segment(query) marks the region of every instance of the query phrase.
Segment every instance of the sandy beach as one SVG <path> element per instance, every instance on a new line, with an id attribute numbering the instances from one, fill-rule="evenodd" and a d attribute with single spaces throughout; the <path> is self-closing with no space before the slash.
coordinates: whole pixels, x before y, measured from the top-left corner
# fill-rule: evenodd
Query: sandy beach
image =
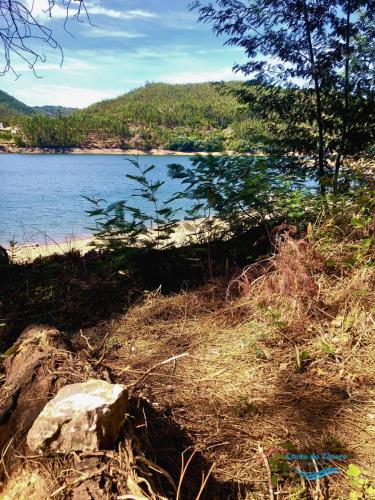
<path id="1" fill-rule="evenodd" d="M 70 237 L 63 241 L 53 241 L 45 243 L 34 243 L 18 245 L 13 252 L 8 246 L 6 249 L 10 257 L 13 262 L 31 262 L 40 257 L 46 257 L 54 254 L 58 254 L 62 255 L 74 250 L 78 250 L 82 255 L 95 248 L 93 237 L 74 238 Z M 172 243 L 177 246 L 182 246 L 193 241 L 202 241 L 208 233 L 208 228 L 203 226 L 205 220 L 201 219 L 197 219 L 193 221 L 182 221 L 177 224 L 175 231 L 167 243 Z M 214 231 L 223 227 L 223 222 L 217 219 L 211 219 L 211 230 Z M 155 233 L 151 229 L 150 233 Z"/>
<path id="2" fill-rule="evenodd" d="M 47 243 L 28 243 L 18 246 L 17 245 L 13 252 L 9 247 L 6 249 L 11 259 L 15 262 L 31 262 L 40 257 L 46 257 L 55 254 L 65 254 L 73 250 L 77 250 L 84 254 L 93 248 L 92 243 L 94 238 L 86 238 L 68 239 L 68 238 L 64 241 L 59 241 Z"/>

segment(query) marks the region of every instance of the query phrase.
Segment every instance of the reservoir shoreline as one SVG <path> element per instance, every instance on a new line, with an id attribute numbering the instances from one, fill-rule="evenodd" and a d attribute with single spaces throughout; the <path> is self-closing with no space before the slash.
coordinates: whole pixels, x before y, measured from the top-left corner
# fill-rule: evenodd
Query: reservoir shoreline
<path id="1" fill-rule="evenodd" d="M 0 144 L 0 154 L 52 154 L 61 155 L 65 154 L 70 155 L 80 154 L 105 155 L 124 155 L 147 156 L 185 156 L 208 155 L 210 154 L 216 156 L 229 155 L 233 155 L 233 152 L 229 151 L 223 152 L 186 152 L 175 151 L 155 148 L 148 151 L 137 149 L 105 148 L 55 148 L 22 148 L 10 146 L 2 148 Z"/>
<path id="2" fill-rule="evenodd" d="M 66 237 L 60 240 L 51 238 L 47 236 L 45 243 L 39 243 L 27 242 L 16 246 L 13 252 L 9 245 L 5 245 L 5 248 L 14 262 L 31 262 L 40 257 L 47 257 L 56 254 L 65 254 L 72 251 L 79 251 L 82 255 L 91 250 L 98 250 L 99 248 L 95 243 L 95 235 L 86 233 L 85 235 Z M 170 241 L 177 246 L 182 246 L 193 240 L 197 242 L 197 235 L 202 233 L 202 229 L 205 219 L 200 218 L 192 220 L 181 220 L 177 223 L 173 233 L 170 238 Z M 214 224 L 221 228 L 223 223 L 215 218 Z M 150 229 L 150 233 L 154 232 Z"/>

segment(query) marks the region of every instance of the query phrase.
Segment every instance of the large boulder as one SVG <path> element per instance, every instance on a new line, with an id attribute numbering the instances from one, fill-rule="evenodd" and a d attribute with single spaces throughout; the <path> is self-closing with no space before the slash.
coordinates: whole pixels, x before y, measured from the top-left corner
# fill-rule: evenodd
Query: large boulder
<path id="1" fill-rule="evenodd" d="M 92 379 L 86 382 L 68 385 L 59 390 L 57 394 L 44 408 L 32 426 L 27 436 L 27 442 L 31 451 L 41 453 L 68 453 L 72 451 L 95 451 L 112 448 L 123 426 L 127 409 L 127 393 L 125 387 L 119 384 L 111 384 L 102 380 Z"/>

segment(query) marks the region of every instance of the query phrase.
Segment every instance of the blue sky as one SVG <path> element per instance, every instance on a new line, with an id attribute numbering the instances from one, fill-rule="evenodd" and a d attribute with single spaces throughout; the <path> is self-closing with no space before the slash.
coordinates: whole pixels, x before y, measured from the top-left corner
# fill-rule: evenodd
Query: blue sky
<path id="1" fill-rule="evenodd" d="M 12 60 L 16 70 L 23 75 L 16 80 L 10 73 L 0 79 L 0 88 L 29 105 L 57 104 L 66 106 L 83 107 L 100 100 L 117 96 L 142 85 L 147 81 L 159 81 L 175 83 L 241 79 L 241 75 L 232 74 L 232 66 L 245 60 L 243 52 L 240 48 L 223 46 L 225 39 L 214 36 L 209 26 L 197 22 L 197 13 L 188 11 L 189 0 L 90 0 L 86 2 L 94 28 L 88 22 L 80 23 L 72 20 L 67 24 L 72 36 L 65 32 L 63 28 L 65 13 L 62 0 L 57 0 L 51 20 L 44 12 L 47 0 L 34 0 L 34 15 L 52 29 L 55 37 L 64 49 L 64 63 L 60 69 L 60 53 L 42 48 L 47 57 L 46 63 L 39 63 L 36 69 L 40 78 L 36 78 L 20 61 Z M 31 4 L 32 0 L 23 0 Z"/>

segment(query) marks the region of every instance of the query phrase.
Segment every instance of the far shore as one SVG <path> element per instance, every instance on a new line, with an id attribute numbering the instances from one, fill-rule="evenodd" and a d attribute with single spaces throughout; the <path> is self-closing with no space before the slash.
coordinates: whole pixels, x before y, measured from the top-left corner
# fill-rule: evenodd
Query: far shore
<path id="1" fill-rule="evenodd" d="M 87 148 L 23 148 L 12 146 L 7 146 L 2 149 L 0 144 L 0 154 L 82 154 L 105 155 L 131 155 L 140 156 L 144 155 L 163 156 L 186 156 L 207 155 L 211 154 L 215 156 L 227 155 L 231 155 L 234 153 L 230 151 L 222 152 L 214 152 L 210 153 L 206 152 L 183 152 L 157 148 L 147 151 L 139 149 L 104 148 L 97 147 Z"/>

